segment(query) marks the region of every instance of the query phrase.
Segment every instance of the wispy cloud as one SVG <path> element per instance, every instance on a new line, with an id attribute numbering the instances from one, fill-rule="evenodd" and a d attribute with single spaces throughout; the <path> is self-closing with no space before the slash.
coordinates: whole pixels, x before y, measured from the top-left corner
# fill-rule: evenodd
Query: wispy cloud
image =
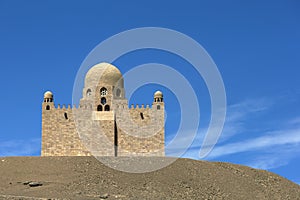
<path id="1" fill-rule="evenodd" d="M 262 149 L 264 149 L 276 146 L 292 145 L 297 144 L 297 146 L 300 142 L 300 129 L 296 128 L 298 129 L 285 130 L 275 131 L 262 134 L 266 136 L 264 136 L 239 142 L 226 144 L 222 146 L 215 147 L 214 149 L 208 157 L 213 158 L 232 154 L 244 152 L 249 151 L 256 151 Z"/>
<path id="2" fill-rule="evenodd" d="M 260 126 L 254 127 L 256 133 L 255 136 L 248 135 L 241 137 L 239 142 L 231 142 L 230 139 L 243 132 L 254 128 L 247 126 L 250 119 L 258 121 L 261 114 L 266 114 L 274 104 L 271 100 L 261 99 L 259 100 L 251 100 L 232 105 L 228 107 L 228 114 L 226 124 L 220 141 L 218 144 L 209 155 L 207 159 L 216 159 L 224 158 L 227 156 L 236 155 L 246 153 L 251 155 L 249 160 L 242 164 L 261 169 L 271 169 L 286 165 L 290 162 L 290 160 L 298 156 L 300 152 L 300 118 L 298 117 L 288 121 L 282 121 L 281 125 L 271 131 L 266 131 L 266 127 Z M 265 122 L 268 119 L 264 119 Z"/>
<path id="3" fill-rule="evenodd" d="M 257 100 L 249 100 L 228 106 L 226 121 L 221 137 L 212 151 L 205 159 L 212 160 L 220 159 L 225 160 L 228 158 L 230 159 L 236 156 L 242 156 L 247 154 L 247 159 L 239 160 L 238 163 L 261 169 L 268 169 L 277 168 L 289 164 L 290 160 L 294 159 L 300 155 L 300 119 L 299 117 L 289 120 L 282 120 L 282 124 L 277 124 L 270 131 L 270 128 L 264 126 L 261 122 L 259 126 L 251 127 L 251 121 L 254 122 L 261 120 L 261 116 L 268 116 L 269 112 L 275 103 L 274 101 L 265 99 L 259 99 Z M 181 157 L 199 159 L 199 152 L 207 129 L 200 129 L 188 151 L 184 153 Z M 172 155 L 176 155 L 176 151 L 185 145 L 180 145 L 180 142 L 186 145 L 186 141 L 191 139 L 191 134 L 189 130 L 182 134 L 188 136 L 178 141 L 178 145 L 173 146 L 167 151 Z M 270 118 L 262 121 L 270 124 L 272 117 Z M 253 134 L 243 134 L 250 131 Z"/>
<path id="4" fill-rule="evenodd" d="M 253 157 L 249 162 L 245 163 L 247 165 L 254 168 L 263 169 L 272 169 L 287 165 L 290 161 L 290 160 L 295 158 L 299 156 L 300 151 L 299 144 L 295 144 L 293 145 L 282 145 L 274 146 L 265 150 L 259 152 L 258 155 L 254 156 Z"/>
<path id="5" fill-rule="evenodd" d="M 272 106 L 272 104 L 264 99 L 260 99 L 256 100 L 248 100 L 227 106 L 227 113 L 226 120 L 221 136 L 218 141 L 219 144 L 228 140 L 232 137 L 238 134 L 243 133 L 246 129 L 245 125 L 249 116 L 256 114 L 259 112 L 266 110 Z M 189 151 L 184 154 L 184 157 L 194 158 L 198 159 L 199 155 L 195 152 L 198 151 L 199 152 L 201 146 L 204 138 L 207 133 L 207 128 L 202 128 L 198 130 L 198 132 L 194 138 L 195 133 L 187 129 L 184 133 L 179 133 L 179 138 L 176 142 L 176 145 L 170 145 L 167 150 L 172 156 L 179 155 L 175 153 L 178 151 L 182 151 L 182 148 L 186 148 L 187 144 L 190 144 L 191 139 L 193 139 L 193 143 L 189 146 Z M 167 144 L 176 136 L 173 134 L 169 134 L 166 136 Z M 210 142 L 208 139 L 208 143 L 214 143 Z"/>
<path id="6" fill-rule="evenodd" d="M 22 140 L 14 140 L 4 141 L 0 141 L 0 156 L 26 156 L 39 155 L 40 152 L 41 140 L 38 138 L 34 139 Z"/>
<path id="7" fill-rule="evenodd" d="M 227 113 L 226 120 L 222 134 L 219 143 L 223 142 L 238 134 L 243 133 L 247 128 L 247 120 L 254 115 L 257 115 L 262 113 L 269 109 L 273 104 L 273 102 L 271 101 L 267 101 L 266 99 L 260 98 L 262 99 L 251 100 L 247 100 L 234 104 L 228 106 L 227 109 Z"/>

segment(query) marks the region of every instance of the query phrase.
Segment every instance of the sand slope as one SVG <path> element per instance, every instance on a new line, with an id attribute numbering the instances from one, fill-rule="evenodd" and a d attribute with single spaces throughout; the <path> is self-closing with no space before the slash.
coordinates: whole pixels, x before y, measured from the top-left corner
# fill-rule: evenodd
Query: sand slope
<path id="1" fill-rule="evenodd" d="M 300 199 L 300 186 L 275 174 L 266 171 L 253 169 L 248 167 L 226 163 L 198 161 L 187 159 L 179 159 L 171 165 L 160 170 L 148 173 L 140 174 L 133 174 L 117 171 L 107 167 L 92 157 L 5 157 L 0 159 L 0 199 L 76 199 L 80 200 L 85 199 L 154 199 L 264 199 Z M 34 181 L 42 184 L 42 186 L 34 187 L 30 187 L 26 182 Z"/>

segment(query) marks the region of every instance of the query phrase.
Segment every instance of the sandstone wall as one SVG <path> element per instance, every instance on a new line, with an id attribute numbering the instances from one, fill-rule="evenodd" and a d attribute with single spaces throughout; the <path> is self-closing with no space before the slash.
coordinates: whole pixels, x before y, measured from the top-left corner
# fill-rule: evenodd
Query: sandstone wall
<path id="1" fill-rule="evenodd" d="M 44 156 L 86 156 L 90 155 L 89 151 L 83 146 L 76 131 L 73 115 L 71 108 L 61 108 L 56 109 L 53 103 L 43 103 L 42 118 L 42 148 L 41 155 Z M 46 105 L 50 106 L 50 110 L 46 110 Z"/>
<path id="2" fill-rule="evenodd" d="M 132 155 L 147 156 L 164 156 L 164 110 L 163 103 L 158 111 L 156 104 L 152 106 L 154 108 L 145 107 L 127 108 L 127 101 L 116 101 L 113 107 L 114 111 L 92 111 L 90 106 L 81 105 L 81 108 L 65 108 L 55 107 L 53 102 L 44 102 L 42 113 L 42 156 L 88 156 L 92 154 L 96 156 L 128 156 Z M 45 109 L 50 105 L 50 110 Z"/>

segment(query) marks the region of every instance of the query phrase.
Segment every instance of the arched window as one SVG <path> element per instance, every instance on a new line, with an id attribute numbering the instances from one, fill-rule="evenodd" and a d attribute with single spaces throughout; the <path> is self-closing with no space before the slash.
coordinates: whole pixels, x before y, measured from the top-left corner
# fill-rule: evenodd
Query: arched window
<path id="1" fill-rule="evenodd" d="M 103 109 L 102 105 L 98 105 L 97 110 L 98 111 L 103 111 Z"/>
<path id="2" fill-rule="evenodd" d="M 157 110 L 160 110 L 161 107 L 159 106 L 161 105 L 157 105 Z"/>
<path id="3" fill-rule="evenodd" d="M 105 111 L 110 111 L 110 106 L 109 105 L 105 105 L 105 109 L 104 107 Z"/>
<path id="4" fill-rule="evenodd" d="M 87 97 L 91 96 L 92 92 L 91 89 L 88 89 L 86 93 L 86 95 Z"/>
<path id="5" fill-rule="evenodd" d="M 64 113 L 64 116 L 67 121 L 68 117 L 67 113 Z"/>
<path id="6" fill-rule="evenodd" d="M 106 99 L 107 98 L 103 97 L 101 99 L 101 104 L 104 105 L 106 104 Z"/>
<path id="7" fill-rule="evenodd" d="M 50 106 L 48 104 L 46 107 L 46 110 L 50 110 Z"/>
<path id="8" fill-rule="evenodd" d="M 121 97 L 121 91 L 118 87 L 116 91 L 116 96 L 119 97 Z"/>
<path id="9" fill-rule="evenodd" d="M 106 96 L 107 94 L 108 93 L 106 88 L 104 87 L 103 86 L 100 90 L 100 95 L 102 96 Z"/>

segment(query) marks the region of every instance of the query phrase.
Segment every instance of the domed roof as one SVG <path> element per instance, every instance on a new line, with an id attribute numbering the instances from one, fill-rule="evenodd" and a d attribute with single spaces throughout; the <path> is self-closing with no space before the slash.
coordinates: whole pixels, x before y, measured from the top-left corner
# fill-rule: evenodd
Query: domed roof
<path id="1" fill-rule="evenodd" d="M 44 93 L 44 98 L 47 99 L 53 98 L 53 93 L 50 91 L 48 91 Z"/>
<path id="2" fill-rule="evenodd" d="M 157 91 L 154 93 L 154 97 L 157 98 L 162 98 L 163 97 L 163 93 L 161 91 Z"/>
<path id="3" fill-rule="evenodd" d="M 94 87 L 98 85 L 99 83 L 113 86 L 117 84 L 121 87 L 123 87 L 123 78 L 121 73 L 118 68 L 111 64 L 103 62 L 95 65 L 87 72 L 85 79 L 85 87 Z"/>

